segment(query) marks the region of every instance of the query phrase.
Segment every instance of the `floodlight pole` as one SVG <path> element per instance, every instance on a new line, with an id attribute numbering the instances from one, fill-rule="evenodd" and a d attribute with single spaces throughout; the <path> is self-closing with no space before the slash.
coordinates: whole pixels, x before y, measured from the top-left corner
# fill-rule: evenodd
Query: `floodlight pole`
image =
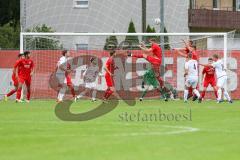
<path id="1" fill-rule="evenodd" d="M 164 26 L 165 28 L 164 19 L 164 0 L 160 0 L 160 21 L 161 19 L 160 28 L 160 33 L 164 33 Z M 161 67 L 161 71 L 163 76 L 163 80 L 165 80 L 164 76 L 165 70 L 165 64 L 164 59 L 165 55 L 164 51 L 165 53 L 164 42 L 164 35 L 160 36 L 160 39 L 162 51 L 162 63 L 163 67 Z"/>

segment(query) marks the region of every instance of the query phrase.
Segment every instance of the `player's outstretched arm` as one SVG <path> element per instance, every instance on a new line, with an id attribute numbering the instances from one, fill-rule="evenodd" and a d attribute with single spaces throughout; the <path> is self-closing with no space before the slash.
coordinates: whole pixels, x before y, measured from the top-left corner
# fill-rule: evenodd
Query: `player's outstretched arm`
<path id="1" fill-rule="evenodd" d="M 199 63 L 200 66 L 207 67 L 213 67 L 213 65 L 209 64 L 201 64 Z"/>
<path id="2" fill-rule="evenodd" d="M 176 52 L 177 54 L 183 57 L 187 58 L 187 55 L 183 52 L 177 49 Z"/>
<path id="3" fill-rule="evenodd" d="M 185 46 L 188 50 L 192 51 L 192 47 L 183 39 L 182 40 Z"/>
<path id="4" fill-rule="evenodd" d="M 152 48 L 148 48 L 144 45 L 140 44 L 139 47 L 141 50 L 147 53 L 151 53 L 152 52 Z"/>

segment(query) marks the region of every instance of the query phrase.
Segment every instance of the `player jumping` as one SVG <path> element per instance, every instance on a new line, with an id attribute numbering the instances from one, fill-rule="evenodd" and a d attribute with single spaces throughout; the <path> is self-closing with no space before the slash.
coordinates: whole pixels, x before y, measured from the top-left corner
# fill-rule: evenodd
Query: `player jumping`
<path id="1" fill-rule="evenodd" d="M 7 101 L 10 96 L 17 92 L 18 86 L 19 82 L 18 84 L 18 78 L 17 80 L 16 75 L 15 71 L 17 70 L 13 69 L 12 77 L 12 81 L 14 86 L 14 89 L 13 89 L 8 93 L 4 96 L 4 100 Z M 14 66 L 22 59 L 24 58 L 24 54 L 20 54 L 18 55 L 18 59 L 15 63 Z M 18 71 L 18 75 L 20 70 L 21 70 L 19 67 Z"/>
<path id="2" fill-rule="evenodd" d="M 14 71 L 16 78 L 18 81 L 18 86 L 17 93 L 16 102 L 21 102 L 20 97 L 21 99 L 21 92 L 23 84 L 25 83 L 27 91 L 27 97 L 26 102 L 28 102 L 29 104 L 31 92 L 31 78 L 33 74 L 34 70 L 34 64 L 32 60 L 30 58 L 30 53 L 29 51 L 25 51 L 24 54 L 25 58 L 20 60 L 16 63 L 14 67 Z"/>
<path id="3" fill-rule="evenodd" d="M 92 100 L 93 102 L 96 101 L 96 95 L 97 93 L 96 88 L 97 84 L 96 80 L 98 75 L 99 75 L 99 67 L 97 65 L 97 60 L 95 58 L 91 58 L 90 61 L 90 66 L 89 64 L 86 68 L 86 71 L 84 72 L 84 76 L 85 90 L 80 93 L 76 98 L 77 99 L 79 99 L 83 97 L 86 93 L 90 93 L 92 90 Z"/>
<path id="4" fill-rule="evenodd" d="M 206 67 L 208 66 L 204 67 L 203 71 L 202 72 L 202 77 L 203 87 L 204 87 L 201 95 L 201 99 L 203 99 L 205 96 L 206 91 L 208 86 L 211 85 L 213 87 L 216 98 L 218 98 L 217 89 L 218 91 L 216 84 L 215 69 L 212 67 Z M 208 59 L 208 63 L 210 66 L 213 62 L 213 59 L 211 58 Z"/>
<path id="5" fill-rule="evenodd" d="M 69 88 L 73 97 L 74 100 L 75 98 L 75 91 L 72 82 L 71 78 L 71 74 L 72 70 L 71 65 L 69 61 L 71 57 L 71 53 L 69 51 L 65 50 L 63 51 L 62 52 L 62 56 L 58 62 L 57 67 L 56 77 L 58 78 L 59 84 L 60 89 L 58 93 L 58 98 L 57 102 L 62 102 L 67 88 Z"/>
<path id="6" fill-rule="evenodd" d="M 141 54 L 134 54 L 130 53 L 127 55 L 132 57 L 139 58 L 143 58 L 147 60 L 152 66 L 153 71 L 154 69 L 155 76 L 157 80 L 159 83 L 160 87 L 159 91 L 162 92 L 164 89 L 166 92 L 170 92 L 164 85 L 164 83 L 161 77 L 160 70 L 159 70 L 161 66 L 162 60 L 162 50 L 160 46 L 156 43 L 156 39 L 152 38 L 150 40 L 149 38 L 150 45 L 151 43 L 151 48 L 148 48 L 142 43 L 139 45 L 140 49 L 145 53 Z"/>
<path id="7" fill-rule="evenodd" d="M 227 99 L 229 103 L 233 103 L 233 100 L 232 102 L 231 98 L 228 93 L 225 87 L 226 87 L 227 79 L 227 74 L 225 68 L 224 70 L 223 60 L 219 58 L 219 55 L 215 54 L 213 56 L 213 60 L 214 62 L 213 63 L 209 65 L 208 63 L 208 65 L 200 64 L 203 66 L 212 67 L 216 70 L 215 71 L 217 78 L 217 84 L 218 92 L 217 90 L 218 96 L 217 103 L 221 103 L 222 101 L 222 90 L 224 94 L 224 95 Z"/>
<path id="8" fill-rule="evenodd" d="M 197 97 L 199 99 L 199 103 L 201 103 L 200 93 L 199 92 L 196 88 L 198 83 L 198 62 L 196 60 L 192 59 L 192 55 L 193 54 L 189 53 L 187 59 L 188 57 L 188 59 L 185 64 L 185 72 L 184 76 L 186 77 L 185 87 L 184 94 L 184 102 L 187 102 L 189 91 L 189 87 L 192 87 L 193 88 L 193 92 Z"/>

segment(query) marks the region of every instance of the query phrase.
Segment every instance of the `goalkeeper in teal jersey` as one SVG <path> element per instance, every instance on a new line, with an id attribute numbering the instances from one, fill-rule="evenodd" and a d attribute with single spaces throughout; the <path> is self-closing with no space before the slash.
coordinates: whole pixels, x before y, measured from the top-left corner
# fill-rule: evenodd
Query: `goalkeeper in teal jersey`
<path id="1" fill-rule="evenodd" d="M 168 90 L 167 92 L 166 87 L 163 88 L 159 87 L 159 84 L 156 78 L 155 73 L 153 70 L 154 69 L 148 69 L 144 75 L 143 78 L 142 87 L 144 90 L 140 99 L 140 101 L 142 101 L 144 97 L 147 93 L 149 89 L 150 86 L 153 86 L 154 89 L 157 89 L 158 88 L 162 96 L 167 102 L 170 97 L 173 99 L 175 99 L 177 94 L 176 90 L 170 85 L 168 85 Z M 145 85 L 146 83 L 147 87 L 146 89 Z"/>

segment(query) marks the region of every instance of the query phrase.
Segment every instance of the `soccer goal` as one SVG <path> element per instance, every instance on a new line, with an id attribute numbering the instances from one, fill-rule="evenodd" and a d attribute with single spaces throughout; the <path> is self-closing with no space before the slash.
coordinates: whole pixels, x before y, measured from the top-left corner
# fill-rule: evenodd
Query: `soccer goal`
<path id="1" fill-rule="evenodd" d="M 231 50 L 228 50 L 229 40 L 233 38 L 235 31 L 227 33 L 146 33 L 29 33 L 31 32 L 21 33 L 20 41 L 20 52 L 27 50 L 32 51 L 32 57 L 35 63 L 35 73 L 33 79 L 33 97 L 38 98 L 56 98 L 56 93 L 49 84 L 50 83 L 49 79 L 56 68 L 56 64 L 61 56 L 61 51 L 66 49 L 71 51 L 73 59 L 72 63 L 74 67 L 74 72 L 72 76 L 73 84 L 77 87 L 83 83 L 82 74 L 84 70 L 83 66 L 88 64 L 89 58 L 94 56 L 99 59 L 100 64 L 100 72 L 104 72 L 103 66 L 104 66 L 110 50 L 116 50 L 120 53 L 117 57 L 116 64 L 119 68 L 115 77 L 119 83 L 115 84 L 117 90 L 123 90 L 123 92 L 135 86 L 141 91 L 141 85 L 142 77 L 147 68 L 152 67 L 145 59 L 136 59 L 126 56 L 130 52 L 140 54 L 144 52 L 139 49 L 139 43 L 143 44 L 147 47 L 151 47 L 149 40 L 150 39 L 154 38 L 162 49 L 162 65 L 160 69 L 165 82 L 177 89 L 178 91 L 182 91 L 184 87 L 184 67 L 185 57 L 178 53 L 181 52 L 186 53 L 186 47 L 191 40 L 192 46 L 196 46 L 196 51 L 199 56 L 199 63 L 207 63 L 207 59 L 214 54 L 218 54 L 223 58 L 224 64 L 224 68 L 228 70 L 228 64 L 231 63 Z M 103 91 L 106 87 L 104 77 L 98 76 L 98 90 Z M 234 87 L 234 80 L 230 80 L 228 90 L 231 91 Z M 122 84 L 124 79 L 135 79 L 127 84 Z M 199 70 L 201 72 L 201 66 Z M 201 75 L 199 79 L 201 80 Z"/>

